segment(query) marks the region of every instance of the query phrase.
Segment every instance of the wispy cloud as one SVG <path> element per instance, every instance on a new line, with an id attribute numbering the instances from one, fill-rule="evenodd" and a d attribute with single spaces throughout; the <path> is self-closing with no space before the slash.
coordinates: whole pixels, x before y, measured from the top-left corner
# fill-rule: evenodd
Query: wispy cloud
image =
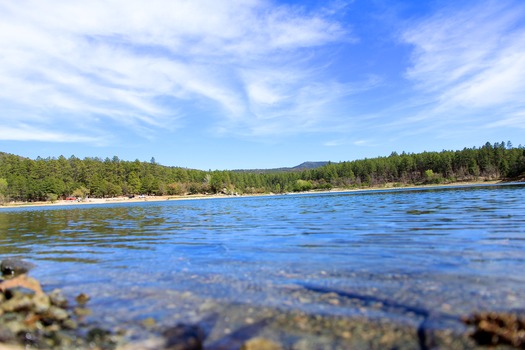
<path id="1" fill-rule="evenodd" d="M 496 121 L 487 124 L 486 127 L 490 128 L 495 127 L 510 127 L 522 129 L 525 129 L 525 111 L 524 111 L 506 116 Z"/>
<path id="2" fill-rule="evenodd" d="M 319 116 L 329 104 L 352 91 L 348 87 L 308 68 L 310 58 L 316 56 L 316 50 L 341 40 L 351 40 L 351 33 L 326 11 L 310 12 L 300 7 L 277 5 L 271 1 L 253 0 L 214 1 L 208 0 L 182 1 L 154 0 L 147 1 L 97 0 L 87 2 L 22 0 L 0 4 L 0 103 L 9 107 L 9 114 L 4 110 L 0 118 L 4 130 L 16 130 L 21 123 L 32 123 L 34 131 L 41 127 L 45 130 L 51 125 L 65 133 L 69 130 L 81 130 L 86 123 L 90 124 L 90 133 L 106 133 L 104 125 L 109 121 L 139 132 L 176 127 L 178 119 L 190 117 L 176 106 L 184 103 L 221 117 L 216 123 L 225 131 L 246 134 L 273 133 L 288 125 L 307 128 L 317 123 Z M 44 132 L 39 139 L 62 137 L 58 134 Z M 81 133 L 71 141 L 92 140 Z M 23 140 L 26 129 L 22 128 L 18 139 Z"/>
<path id="3" fill-rule="evenodd" d="M 31 126 L 23 124 L 19 124 L 14 127 L 6 126 L 2 126 L 2 131 L 0 134 L 0 140 L 7 141 L 41 141 L 46 142 L 51 140 L 58 143 L 84 142 L 103 145 L 107 142 L 102 138 L 84 136 L 80 136 L 73 134 L 64 133 L 51 131 L 40 128 L 35 128 Z"/>
<path id="4" fill-rule="evenodd" d="M 378 146 L 372 140 L 364 139 L 353 140 L 344 138 L 340 138 L 342 139 L 336 139 L 325 142 L 323 145 L 327 147 L 351 146 L 364 147 L 369 147 Z"/>
<path id="5" fill-rule="evenodd" d="M 324 145 L 326 147 L 336 147 L 345 145 L 349 144 L 349 141 L 345 139 L 335 139 L 324 142 L 323 146 Z"/>
<path id="6" fill-rule="evenodd" d="M 517 112 L 525 110 L 525 80 L 521 78 L 525 75 L 525 4 L 520 1 L 474 1 L 468 6 L 456 4 L 416 23 L 412 23 L 403 33 L 402 40 L 406 43 L 413 45 L 412 66 L 406 71 L 406 77 L 415 83 L 419 98 L 429 105 L 423 113 L 419 113 L 415 118 L 440 120 L 438 122 L 457 120 L 465 116 L 478 119 L 479 125 L 496 125 L 491 121 L 506 114 L 514 116 L 506 119 L 506 126 L 520 126 L 525 124 L 524 114 Z M 497 110 L 498 115 L 492 115 Z"/>

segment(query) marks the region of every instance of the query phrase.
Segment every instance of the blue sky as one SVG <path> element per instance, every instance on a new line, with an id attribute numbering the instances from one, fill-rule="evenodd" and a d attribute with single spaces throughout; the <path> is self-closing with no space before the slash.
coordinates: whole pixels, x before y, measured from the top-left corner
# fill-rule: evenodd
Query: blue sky
<path id="1" fill-rule="evenodd" d="M 153 156 L 159 164 L 204 169 L 273 168 L 320 160 L 341 161 L 388 155 L 393 151 L 419 152 L 468 147 L 509 140 L 516 146 L 525 142 L 525 2 L 508 0 L 481 1 L 431 0 L 278 1 L 262 0 L 95 0 L 80 2 L 65 0 L 21 0 L 0 2 L 0 151 L 31 157 L 118 157 L 122 159 L 149 161 Z"/>

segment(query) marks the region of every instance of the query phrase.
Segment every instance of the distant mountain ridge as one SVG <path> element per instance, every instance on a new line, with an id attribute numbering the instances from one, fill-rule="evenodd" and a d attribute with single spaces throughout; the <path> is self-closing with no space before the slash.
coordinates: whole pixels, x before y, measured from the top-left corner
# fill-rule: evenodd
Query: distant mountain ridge
<path id="1" fill-rule="evenodd" d="M 291 172 L 300 171 L 318 168 L 326 165 L 330 163 L 329 161 L 307 161 L 293 167 L 272 168 L 268 169 L 237 169 L 231 171 L 238 172 L 261 173 L 284 172 Z"/>
<path id="2" fill-rule="evenodd" d="M 297 170 L 301 170 L 312 169 L 324 166 L 331 162 L 327 161 L 319 161 L 315 162 L 311 161 L 306 161 L 308 162 L 304 162 L 290 169 Z"/>

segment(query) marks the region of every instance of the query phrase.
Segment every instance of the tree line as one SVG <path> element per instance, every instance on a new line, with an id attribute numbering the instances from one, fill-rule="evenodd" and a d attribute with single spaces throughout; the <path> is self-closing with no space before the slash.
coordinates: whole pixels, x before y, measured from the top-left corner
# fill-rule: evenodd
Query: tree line
<path id="1" fill-rule="evenodd" d="M 280 193 L 338 188 L 357 188 L 386 185 L 397 186 L 446 183 L 471 180 L 523 179 L 525 175 L 525 146 L 513 147 L 510 142 L 488 143 L 482 146 L 453 151 L 410 153 L 393 153 L 389 156 L 327 164 L 318 168 L 299 171 L 279 172 L 244 171 L 207 171 L 159 165 L 153 158 L 150 162 L 120 160 L 116 155 L 112 159 L 66 157 L 29 159 L 6 153 L 0 153 L 0 202 L 13 201 L 52 201 L 73 196 L 79 198 L 92 197 L 99 198 L 123 196 L 148 195 L 231 194 Z"/>

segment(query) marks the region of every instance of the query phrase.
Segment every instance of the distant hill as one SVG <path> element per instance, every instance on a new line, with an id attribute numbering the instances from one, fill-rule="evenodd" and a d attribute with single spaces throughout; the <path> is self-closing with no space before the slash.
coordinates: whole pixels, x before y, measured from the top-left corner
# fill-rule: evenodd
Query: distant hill
<path id="1" fill-rule="evenodd" d="M 295 170 L 302 170 L 313 169 L 327 165 L 330 162 L 326 161 L 321 161 L 315 162 L 307 161 L 309 162 L 304 162 L 290 169 Z"/>
<path id="2" fill-rule="evenodd" d="M 326 165 L 330 162 L 326 161 L 307 161 L 293 167 L 272 168 L 268 169 L 242 169 L 232 170 L 235 172 L 263 173 L 270 173 L 289 172 L 293 172 L 297 171 L 298 172 L 306 170 L 318 168 Z"/>

